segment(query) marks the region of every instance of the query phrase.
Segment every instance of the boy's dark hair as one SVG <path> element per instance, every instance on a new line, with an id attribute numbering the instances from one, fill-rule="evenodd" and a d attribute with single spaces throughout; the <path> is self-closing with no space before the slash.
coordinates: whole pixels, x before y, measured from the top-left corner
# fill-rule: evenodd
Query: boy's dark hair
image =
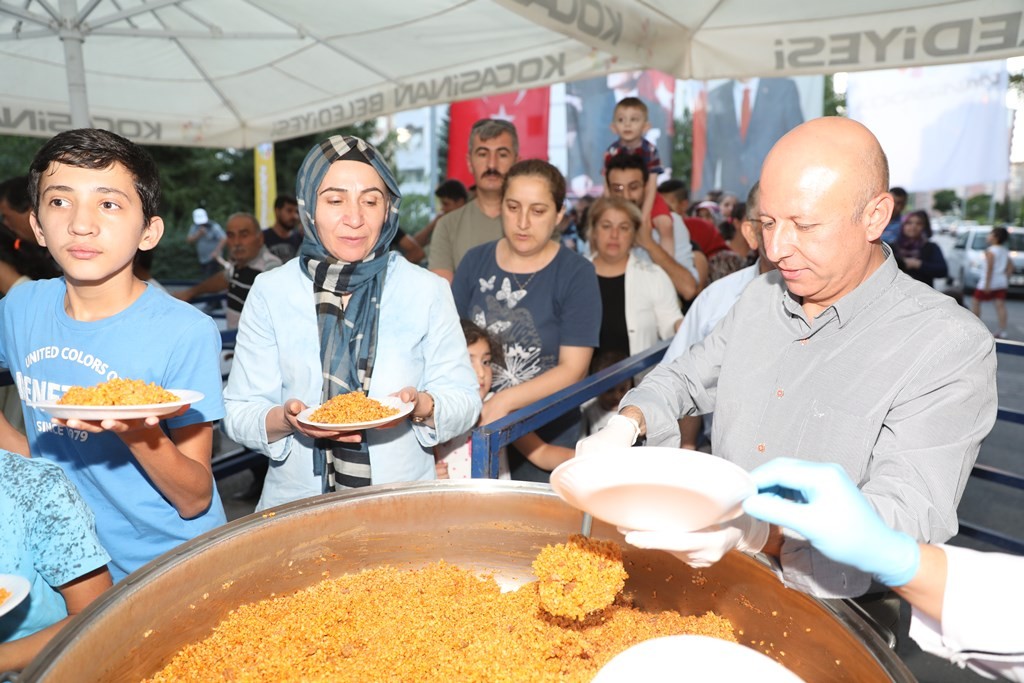
<path id="1" fill-rule="evenodd" d="M 737 201 L 734 205 L 729 218 L 735 221 L 742 221 L 746 219 L 746 212 L 747 206 L 746 202 Z"/>
<path id="2" fill-rule="evenodd" d="M 503 348 L 500 342 L 483 328 L 471 321 L 464 319 L 460 319 L 460 322 L 467 346 L 473 344 L 482 339 L 487 343 L 492 357 L 491 362 L 500 366 L 504 367 L 504 359 Z"/>
<path id="3" fill-rule="evenodd" d="M 20 213 L 24 213 L 28 211 L 32 208 L 32 203 L 29 191 L 29 177 L 23 175 L 10 178 L 0 183 L 0 200 L 5 200 L 10 207 L 16 212 Z"/>
<path id="4" fill-rule="evenodd" d="M 647 105 L 640 99 L 636 97 L 626 97 L 619 101 L 616 105 L 613 111 L 613 116 L 619 109 L 630 108 L 637 109 L 643 112 L 645 119 L 649 116 Z"/>
<path id="5" fill-rule="evenodd" d="M 546 161 L 538 159 L 527 159 L 516 163 L 509 169 L 503 182 L 502 195 L 504 197 L 511 179 L 518 176 L 536 176 L 546 181 L 553 198 L 556 211 L 560 211 L 564 205 L 566 194 L 566 184 L 564 176 L 556 167 Z"/>
<path id="6" fill-rule="evenodd" d="M 994 227 L 991 232 L 997 244 L 1000 245 L 1005 244 L 1009 239 L 1009 231 L 1004 227 Z"/>
<path id="7" fill-rule="evenodd" d="M 736 226 L 730 221 L 721 221 L 717 227 L 719 233 L 726 242 L 730 241 L 736 236 Z"/>
<path id="8" fill-rule="evenodd" d="M 611 170 L 626 170 L 637 169 L 641 171 L 645 186 L 649 176 L 649 170 L 647 165 L 642 156 L 635 154 L 621 153 L 610 156 L 606 162 L 605 167 L 605 178 L 607 178 Z"/>
<path id="9" fill-rule="evenodd" d="M 469 197 L 468 191 L 463 183 L 456 179 L 448 179 L 441 183 L 433 194 L 439 199 L 450 199 L 456 201 L 467 202 Z"/>
<path id="10" fill-rule="evenodd" d="M 80 168 L 95 169 L 106 169 L 119 162 L 133 177 L 135 188 L 141 200 L 143 214 L 146 225 L 159 213 L 160 193 L 159 171 L 151 156 L 140 146 L 114 133 L 105 130 L 92 128 L 82 128 L 62 132 L 47 141 L 36 155 L 30 166 L 29 189 L 32 208 L 37 212 L 39 207 L 39 189 L 41 177 L 53 162 Z"/>
<path id="11" fill-rule="evenodd" d="M 658 186 L 657 191 L 660 194 L 668 194 L 678 200 L 688 201 L 689 196 L 688 187 L 684 180 L 676 179 L 670 179 L 663 182 Z"/>
<path id="12" fill-rule="evenodd" d="M 593 354 L 589 368 L 589 374 L 593 375 L 608 367 L 628 358 L 628 355 L 620 350 L 597 348 Z"/>
<path id="13" fill-rule="evenodd" d="M 275 211 L 280 209 L 287 205 L 298 205 L 297 199 L 293 195 L 278 195 L 275 200 L 273 207 Z"/>
<path id="14" fill-rule="evenodd" d="M 889 193 L 895 196 L 905 199 L 908 197 L 908 193 L 904 188 L 897 186 L 890 188 Z"/>

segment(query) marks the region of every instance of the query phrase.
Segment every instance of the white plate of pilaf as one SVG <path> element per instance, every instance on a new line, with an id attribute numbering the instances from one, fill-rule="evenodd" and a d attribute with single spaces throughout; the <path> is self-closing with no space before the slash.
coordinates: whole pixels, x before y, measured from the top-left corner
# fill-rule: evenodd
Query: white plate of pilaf
<path id="1" fill-rule="evenodd" d="M 181 407 L 197 403 L 205 397 L 201 392 L 181 389 L 165 389 L 153 383 L 118 378 L 90 387 L 71 387 L 58 401 L 26 402 L 30 407 L 37 408 L 59 419 L 76 419 L 85 421 L 122 420 L 164 416 L 178 411 Z"/>
<path id="2" fill-rule="evenodd" d="M 397 396 L 387 396 L 377 399 L 366 397 L 363 392 L 358 391 L 336 396 L 319 406 L 303 410 L 295 417 L 299 422 L 305 425 L 320 429 L 338 431 L 354 431 L 372 428 L 387 424 L 411 413 L 414 407 L 414 402 L 404 402 Z"/>
<path id="3" fill-rule="evenodd" d="M 9 574 L 0 574 L 0 617 L 12 610 L 28 596 L 31 587 L 29 581 L 25 578 L 19 575 Z"/>

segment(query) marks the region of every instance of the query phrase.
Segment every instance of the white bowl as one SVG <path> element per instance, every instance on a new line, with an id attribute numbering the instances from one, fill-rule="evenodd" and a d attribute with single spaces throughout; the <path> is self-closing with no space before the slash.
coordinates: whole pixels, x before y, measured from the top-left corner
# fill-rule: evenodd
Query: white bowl
<path id="1" fill-rule="evenodd" d="M 625 529 L 652 531 L 695 531 L 739 516 L 742 512 L 741 502 L 757 492 L 751 476 L 740 467 L 721 458 L 696 451 L 658 447 L 645 448 L 618 448 L 569 460 L 558 466 L 551 475 L 551 486 L 566 502 L 608 523 Z"/>
<path id="2" fill-rule="evenodd" d="M 760 683 L 804 683 L 802 679 L 774 660 L 752 649 L 736 643 L 704 636 L 690 635 L 678 635 L 650 639 L 632 646 L 611 659 L 594 677 L 593 683 L 632 683 L 636 681 L 756 681 Z"/>

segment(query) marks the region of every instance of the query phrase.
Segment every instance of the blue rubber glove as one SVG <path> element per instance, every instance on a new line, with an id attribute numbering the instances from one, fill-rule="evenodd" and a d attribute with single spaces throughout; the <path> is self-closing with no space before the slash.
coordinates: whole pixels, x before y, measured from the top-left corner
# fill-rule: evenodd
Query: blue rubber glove
<path id="1" fill-rule="evenodd" d="M 743 502 L 744 511 L 751 516 L 795 531 L 803 536 L 820 552 L 832 559 L 871 574 L 886 586 L 902 586 L 914 577 L 920 565 L 920 550 L 917 542 L 906 534 L 892 530 L 881 519 L 840 466 L 829 463 L 816 463 L 780 457 L 750 472 L 760 492 Z M 795 495 L 786 495 L 787 490 Z"/>

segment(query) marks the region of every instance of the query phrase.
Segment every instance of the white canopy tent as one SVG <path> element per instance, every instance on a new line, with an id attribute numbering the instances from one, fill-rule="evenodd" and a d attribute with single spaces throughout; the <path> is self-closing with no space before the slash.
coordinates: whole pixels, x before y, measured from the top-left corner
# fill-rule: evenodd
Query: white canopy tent
<path id="1" fill-rule="evenodd" d="M 1024 54 L 1024 7 L 1019 0 L 774 0 L 386 0 L 374 4 L 309 0 L 0 0 L 0 133 L 46 137 L 66 128 L 91 124 L 111 129 L 145 144 L 251 147 L 262 141 L 285 139 L 404 109 L 645 67 L 654 67 L 683 79 L 834 72 L 990 59 Z"/>

